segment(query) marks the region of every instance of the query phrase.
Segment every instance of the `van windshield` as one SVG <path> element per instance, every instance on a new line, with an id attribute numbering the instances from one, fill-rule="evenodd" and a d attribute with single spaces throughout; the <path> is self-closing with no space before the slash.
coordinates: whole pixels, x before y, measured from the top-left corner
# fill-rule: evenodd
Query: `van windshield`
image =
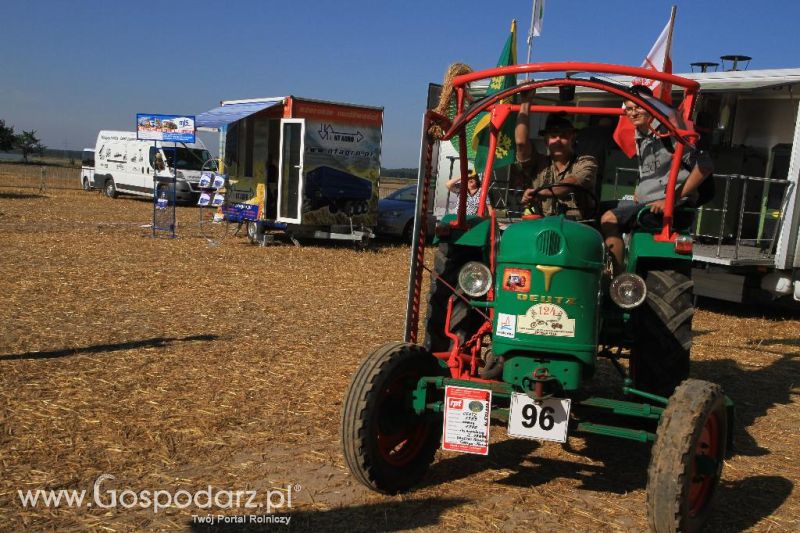
<path id="1" fill-rule="evenodd" d="M 173 168 L 177 165 L 178 170 L 209 170 L 208 166 L 204 169 L 202 165 L 212 157 L 208 150 L 183 147 L 161 147 L 162 150 L 167 159 L 167 163 L 168 167 Z M 150 153 L 150 158 L 151 166 L 154 166 L 155 156 L 157 149 L 151 146 Z"/>

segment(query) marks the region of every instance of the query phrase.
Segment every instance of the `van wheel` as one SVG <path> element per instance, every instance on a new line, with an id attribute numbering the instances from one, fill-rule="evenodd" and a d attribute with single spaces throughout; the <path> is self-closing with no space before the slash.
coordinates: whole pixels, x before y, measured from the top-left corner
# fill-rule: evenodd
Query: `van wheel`
<path id="1" fill-rule="evenodd" d="M 105 195 L 110 198 L 115 198 L 118 196 L 116 188 L 113 179 L 107 179 L 105 183 L 104 190 Z"/>
<path id="2" fill-rule="evenodd" d="M 83 178 L 82 187 L 84 191 L 89 191 L 91 188 L 89 184 L 88 178 L 85 177 Z"/>

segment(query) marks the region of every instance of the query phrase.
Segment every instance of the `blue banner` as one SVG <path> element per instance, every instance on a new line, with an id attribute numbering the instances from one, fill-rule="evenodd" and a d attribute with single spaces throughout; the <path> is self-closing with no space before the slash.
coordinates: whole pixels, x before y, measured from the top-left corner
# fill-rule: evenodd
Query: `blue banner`
<path id="1" fill-rule="evenodd" d="M 223 206 L 222 209 L 225 214 L 225 218 L 231 222 L 252 221 L 258 220 L 259 216 L 259 205 L 242 203 L 238 203 L 227 206 Z"/>
<path id="2" fill-rule="evenodd" d="M 194 143 L 196 139 L 195 132 L 195 116 L 179 115 L 143 114 L 137 114 L 137 139 L 142 140 L 149 140 L 190 143 Z"/>

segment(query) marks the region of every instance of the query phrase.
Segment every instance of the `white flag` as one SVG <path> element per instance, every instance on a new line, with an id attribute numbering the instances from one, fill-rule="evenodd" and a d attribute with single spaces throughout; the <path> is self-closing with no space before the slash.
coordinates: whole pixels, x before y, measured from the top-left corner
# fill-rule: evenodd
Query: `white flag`
<path id="1" fill-rule="evenodd" d="M 532 36 L 540 36 L 542 28 L 544 12 L 544 8 L 545 0 L 534 0 L 533 7 L 534 12 L 533 13 Z"/>

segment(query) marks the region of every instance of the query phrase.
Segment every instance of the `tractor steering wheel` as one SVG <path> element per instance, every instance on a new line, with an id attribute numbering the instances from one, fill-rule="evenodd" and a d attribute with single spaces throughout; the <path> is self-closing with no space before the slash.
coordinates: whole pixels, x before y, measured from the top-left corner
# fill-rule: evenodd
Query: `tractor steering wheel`
<path id="1" fill-rule="evenodd" d="M 566 187 L 588 195 L 592 202 L 593 208 L 589 219 L 599 220 L 599 203 L 594 192 L 580 185 L 567 182 L 565 183 L 557 183 L 541 186 L 534 189 L 531 195 L 533 199 L 530 204 L 531 210 L 536 214 L 543 217 L 545 216 L 541 206 L 541 200 L 538 199 L 538 193 L 543 190 L 550 190 L 552 194 L 555 187 Z M 557 202 L 559 200 L 554 193 L 553 196 Z"/>

